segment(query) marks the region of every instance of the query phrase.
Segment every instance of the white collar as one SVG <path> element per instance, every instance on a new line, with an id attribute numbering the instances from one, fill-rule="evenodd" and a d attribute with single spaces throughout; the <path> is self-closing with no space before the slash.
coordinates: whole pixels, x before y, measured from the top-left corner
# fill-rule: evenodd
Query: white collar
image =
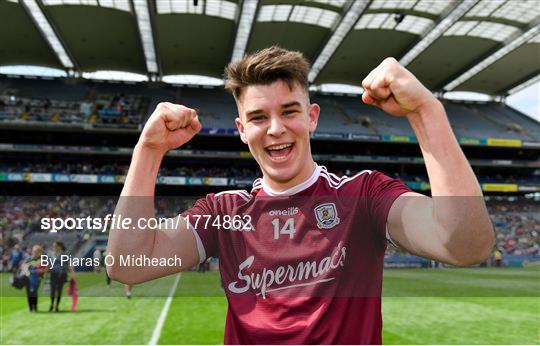
<path id="1" fill-rule="evenodd" d="M 316 164 L 315 168 L 311 176 L 305 181 L 284 191 L 275 191 L 266 184 L 264 178 L 262 180 L 262 188 L 267 195 L 271 196 L 290 196 L 300 192 L 308 188 L 315 183 L 318 179 L 320 175 L 321 170 L 321 166 Z"/>

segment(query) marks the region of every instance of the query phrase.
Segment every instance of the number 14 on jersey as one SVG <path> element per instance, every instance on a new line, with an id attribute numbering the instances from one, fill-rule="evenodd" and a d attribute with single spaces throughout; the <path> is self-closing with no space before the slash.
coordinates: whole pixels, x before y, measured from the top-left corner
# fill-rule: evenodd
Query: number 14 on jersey
<path id="1" fill-rule="evenodd" d="M 274 239 L 279 239 L 280 235 L 289 235 L 289 239 L 293 239 L 295 232 L 294 218 L 288 218 L 281 227 L 280 222 L 281 220 L 278 218 L 276 218 L 272 220 L 272 223 L 274 227 Z"/>

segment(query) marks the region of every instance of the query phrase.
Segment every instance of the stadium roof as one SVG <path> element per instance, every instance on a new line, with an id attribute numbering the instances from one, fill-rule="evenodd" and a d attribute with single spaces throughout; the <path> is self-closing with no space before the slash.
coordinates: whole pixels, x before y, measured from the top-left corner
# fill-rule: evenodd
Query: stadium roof
<path id="1" fill-rule="evenodd" d="M 359 85 L 364 76 L 387 56 L 394 56 L 410 69 L 423 83 L 434 91 L 470 91 L 493 95 L 504 95 L 538 76 L 540 72 L 540 5 L 538 0 L 279 0 L 0 0 L 0 66 L 15 65 L 44 66 L 64 70 L 71 75 L 91 75 L 97 71 L 120 71 L 141 75 L 140 79 L 176 81 L 179 75 L 195 75 L 220 78 L 226 64 L 246 53 L 274 44 L 303 52 L 313 65 L 309 80 L 314 84 L 335 83 Z"/>

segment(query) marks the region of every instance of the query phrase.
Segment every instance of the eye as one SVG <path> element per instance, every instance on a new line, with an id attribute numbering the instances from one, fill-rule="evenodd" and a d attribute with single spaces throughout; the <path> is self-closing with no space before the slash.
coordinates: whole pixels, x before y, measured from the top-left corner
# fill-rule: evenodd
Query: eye
<path id="1" fill-rule="evenodd" d="M 256 122 L 261 121 L 267 118 L 263 115 L 256 115 L 252 117 L 251 116 L 250 121 L 254 121 Z"/>
<path id="2" fill-rule="evenodd" d="M 289 110 L 285 110 L 283 113 L 283 115 L 292 115 L 298 112 L 297 110 L 293 109 Z"/>

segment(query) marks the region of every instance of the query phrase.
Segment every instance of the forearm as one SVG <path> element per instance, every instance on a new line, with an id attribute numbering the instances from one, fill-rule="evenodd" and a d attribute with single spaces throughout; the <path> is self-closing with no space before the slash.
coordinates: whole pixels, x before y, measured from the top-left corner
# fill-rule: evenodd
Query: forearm
<path id="1" fill-rule="evenodd" d="M 418 139 L 425 163 L 431 188 L 432 196 L 482 196 L 482 192 L 476 177 L 457 141 L 452 130 L 443 107 L 439 101 L 434 99 L 431 105 L 423 110 L 409 115 L 407 117 Z"/>
<path id="2" fill-rule="evenodd" d="M 127 219 L 131 219 L 131 225 L 126 229 L 115 228 L 110 230 L 108 245 L 108 252 L 115 257 L 115 264 L 119 263 L 118 256 L 123 255 L 151 255 L 154 244 L 156 230 L 146 229 L 132 229 L 131 227 L 137 227 L 139 219 L 149 219 L 155 217 L 154 206 L 154 197 L 156 180 L 163 155 L 158 155 L 154 152 L 138 144 L 134 150 L 131 162 L 121 195 L 118 202 L 114 213 L 117 218 Z M 108 269 L 109 273 L 115 276 L 120 273 L 116 265 Z M 122 269 L 122 273 L 128 275 L 130 270 L 137 270 L 137 268 L 132 268 L 126 267 Z"/>
<path id="3" fill-rule="evenodd" d="M 143 196 L 154 197 L 156 180 L 160 167 L 162 159 L 164 154 L 159 153 L 152 149 L 150 149 L 139 143 L 135 147 L 133 152 L 132 159 L 121 194 L 121 196 Z"/>

